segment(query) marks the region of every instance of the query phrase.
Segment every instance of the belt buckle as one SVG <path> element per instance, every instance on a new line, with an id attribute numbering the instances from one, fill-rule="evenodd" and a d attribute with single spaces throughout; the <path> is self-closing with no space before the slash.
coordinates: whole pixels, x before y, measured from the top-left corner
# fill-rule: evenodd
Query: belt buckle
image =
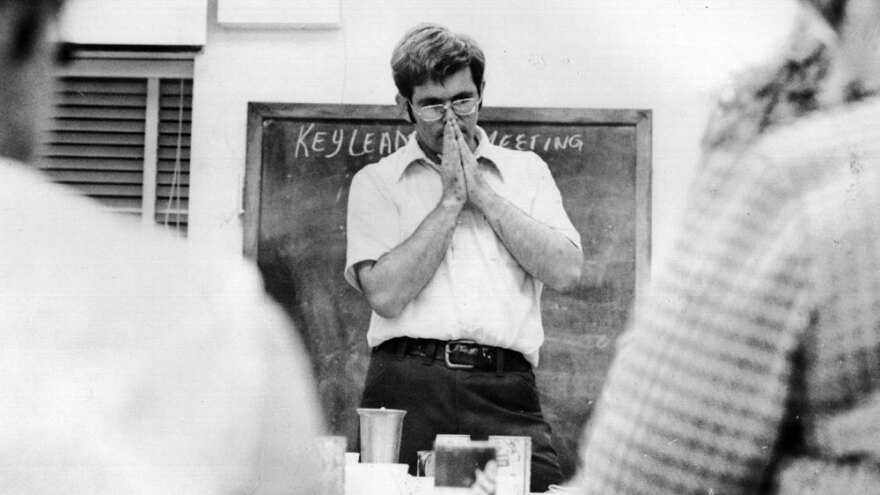
<path id="1" fill-rule="evenodd" d="M 451 369 L 474 369 L 474 364 L 468 364 L 452 363 L 450 360 L 450 346 L 457 344 L 473 344 L 476 342 L 469 340 L 454 340 L 446 343 L 444 357 L 446 366 Z"/>

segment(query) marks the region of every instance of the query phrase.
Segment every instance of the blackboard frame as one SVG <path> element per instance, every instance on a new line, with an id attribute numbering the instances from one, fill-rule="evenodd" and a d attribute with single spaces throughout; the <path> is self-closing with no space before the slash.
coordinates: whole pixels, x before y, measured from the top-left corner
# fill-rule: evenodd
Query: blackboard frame
<path id="1" fill-rule="evenodd" d="M 651 110 L 532 107 L 486 107 L 480 110 L 480 122 L 571 124 L 614 126 L 633 126 L 636 134 L 636 285 L 635 301 L 639 301 L 650 275 L 651 234 L 652 114 Z M 391 120 L 400 119 L 399 109 L 392 105 L 326 104 L 250 102 L 248 108 L 246 163 L 244 186 L 243 252 L 246 257 L 255 259 L 257 254 L 260 222 L 260 192 L 263 158 L 263 123 L 270 119 L 342 119 L 350 121 Z"/>
<path id="2" fill-rule="evenodd" d="M 542 386 L 541 394 L 546 416 L 554 430 L 553 434 L 565 477 L 571 475 L 575 467 L 577 446 L 582 426 L 589 416 L 593 402 L 598 396 L 613 350 L 614 336 L 623 330 L 623 321 L 642 297 L 650 275 L 651 233 L 651 199 L 652 115 L 651 110 L 559 108 L 487 107 L 480 111 L 480 124 L 489 131 L 491 127 L 518 129 L 557 127 L 595 128 L 591 133 L 612 139 L 602 143 L 625 143 L 620 151 L 625 155 L 626 187 L 622 188 L 635 211 L 628 214 L 634 238 L 628 273 L 631 286 L 628 298 L 634 305 L 613 309 L 597 312 L 597 320 L 576 312 L 569 313 L 566 304 L 576 302 L 581 295 L 552 293 L 548 302 L 546 289 L 542 312 L 546 318 L 548 311 L 557 316 L 556 322 L 572 330 L 591 325 L 602 332 L 582 334 L 571 342 L 569 334 L 548 333 L 541 353 L 551 353 L 536 371 Z M 271 155 L 290 145 L 289 141 L 278 141 L 280 128 L 314 122 L 337 122 L 341 125 L 399 125 L 405 129 L 408 125 L 396 106 L 251 102 L 248 107 L 246 171 L 243 196 L 244 216 L 244 255 L 259 262 L 266 253 L 274 253 L 272 248 L 260 249 L 260 242 L 272 229 L 261 229 L 261 222 L 270 224 L 279 217 L 277 212 L 261 220 L 261 210 L 272 196 L 261 197 L 263 189 L 273 190 L 278 180 L 291 181 L 279 175 L 276 161 L 264 171 L 264 160 L 278 160 Z M 309 344 L 316 347 L 310 351 L 321 356 L 321 363 L 314 363 L 322 398 L 331 401 L 326 405 L 334 434 L 346 434 L 351 448 L 355 449 L 356 418 L 351 414 L 353 403 L 336 412 L 338 404 L 334 399 L 343 396 L 350 399 L 355 390 L 340 389 L 338 376 L 325 381 L 327 370 L 338 364 L 335 354 L 322 353 L 327 342 L 315 342 L 309 331 L 312 327 L 300 314 L 294 316 Z M 295 279 L 312 270 L 304 265 L 302 270 L 267 272 L 267 289 L 276 293 L 278 279 Z M 602 277 L 589 297 L 601 305 L 606 294 L 615 302 L 615 291 L 608 292 Z M 351 355 L 356 374 L 365 372 L 366 355 Z M 341 342 L 331 342 L 333 350 L 351 350 L 351 339 Z M 592 206 L 605 204 L 592 202 L 582 210 L 575 209 L 568 212 L 574 218 L 580 212 L 590 212 Z M 368 352 L 365 338 L 357 339 L 356 353 Z M 359 296 L 356 310 L 369 314 L 368 306 Z M 283 306 L 296 313 L 297 309 L 289 307 L 291 299 L 282 291 Z M 354 329 L 358 336 L 367 329 L 365 322 Z M 288 167 L 297 162 L 289 155 L 283 158 Z M 570 191 L 581 191 L 575 183 L 565 183 Z M 332 281 L 345 286 L 349 298 L 355 292 L 343 282 Z M 610 315 L 615 323 L 610 327 L 603 318 Z M 273 183 L 262 183 L 265 176 L 274 177 Z M 550 330 L 551 322 L 545 319 L 545 329 Z M 589 377 L 586 383 L 575 377 Z M 558 183 L 566 201 L 563 184 Z M 339 277 L 341 281 L 341 267 L 336 267 Z M 562 348 L 567 355 L 556 355 Z M 320 285 L 328 278 L 322 275 Z M 576 390 L 573 396 L 564 392 Z M 554 165 L 548 161 L 555 176 Z"/>

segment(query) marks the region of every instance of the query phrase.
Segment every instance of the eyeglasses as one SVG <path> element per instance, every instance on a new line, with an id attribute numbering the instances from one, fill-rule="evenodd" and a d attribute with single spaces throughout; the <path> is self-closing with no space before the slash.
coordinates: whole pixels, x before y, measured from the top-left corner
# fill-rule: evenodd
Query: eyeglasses
<path id="1" fill-rule="evenodd" d="M 480 98 L 467 98 L 453 101 L 449 103 L 443 104 L 430 105 L 419 108 L 409 102 L 414 112 L 420 116 L 423 121 L 427 122 L 431 122 L 439 120 L 444 116 L 447 108 L 451 108 L 456 115 L 461 116 L 465 116 L 470 115 L 476 112 L 478 105 L 481 100 Z"/>

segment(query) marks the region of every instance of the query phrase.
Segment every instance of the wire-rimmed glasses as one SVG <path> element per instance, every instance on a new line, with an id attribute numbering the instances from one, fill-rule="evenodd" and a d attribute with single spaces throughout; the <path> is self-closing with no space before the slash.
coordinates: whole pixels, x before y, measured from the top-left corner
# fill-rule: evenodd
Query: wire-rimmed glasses
<path id="1" fill-rule="evenodd" d="M 414 105 L 410 101 L 409 103 L 414 112 L 425 122 L 431 122 L 439 120 L 444 116 L 447 108 L 451 108 L 454 113 L 459 116 L 465 116 L 470 115 L 476 112 L 479 103 L 481 98 L 466 98 L 453 101 L 449 103 L 442 104 L 430 105 L 419 108 Z"/>

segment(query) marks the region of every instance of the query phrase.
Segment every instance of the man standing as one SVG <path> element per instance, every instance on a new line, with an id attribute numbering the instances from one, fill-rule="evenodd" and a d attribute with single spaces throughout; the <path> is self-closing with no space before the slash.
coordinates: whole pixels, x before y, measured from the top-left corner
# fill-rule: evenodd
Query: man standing
<path id="1" fill-rule="evenodd" d="M 532 437 L 532 491 L 545 491 L 549 484 L 562 481 L 557 456 L 550 442 L 550 428 L 542 414 L 533 371 L 544 338 L 540 310 L 540 297 L 544 282 L 557 290 L 569 289 L 579 282 L 582 260 L 580 238 L 563 209 L 561 196 L 545 163 L 534 153 L 508 150 L 492 145 L 477 123 L 484 87 L 485 55 L 472 39 L 440 26 L 424 24 L 409 30 L 395 48 L 391 63 L 399 108 L 416 127 L 406 146 L 377 163 L 364 168 L 353 179 L 349 196 L 346 280 L 363 293 L 373 310 L 367 339 L 373 349 L 361 406 L 406 409 L 400 458 L 413 468 L 417 450 L 431 449 L 436 434 L 467 434 L 477 439 L 492 435 L 518 435 Z"/>

